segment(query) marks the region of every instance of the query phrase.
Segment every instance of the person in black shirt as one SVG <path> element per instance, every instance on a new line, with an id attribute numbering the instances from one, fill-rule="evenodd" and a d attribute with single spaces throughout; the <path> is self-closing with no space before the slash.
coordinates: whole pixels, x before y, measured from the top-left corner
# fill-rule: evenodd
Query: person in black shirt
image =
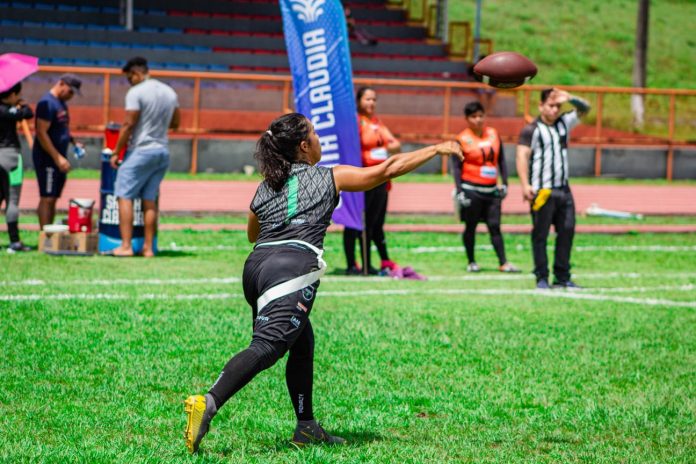
<path id="1" fill-rule="evenodd" d="M 23 244 L 20 238 L 18 226 L 19 212 L 19 206 L 23 177 L 23 168 L 19 137 L 17 133 L 17 123 L 33 117 L 32 109 L 22 100 L 20 95 L 22 86 L 21 81 L 8 90 L 0 93 L 0 205 L 5 202 L 5 213 L 10 243 L 7 249 L 9 253 L 28 251 L 32 248 Z"/>
<path id="2" fill-rule="evenodd" d="M 253 325 L 252 341 L 248 347 L 231 358 L 207 394 L 190 396 L 185 402 L 187 425 L 185 433 L 186 446 L 191 453 L 197 452 L 201 440 L 208 430 L 210 422 L 220 408 L 259 373 L 268 368 L 289 352 L 286 368 L 286 382 L 298 422 L 292 441 L 299 446 L 312 443 L 345 443 L 342 438 L 329 435 L 314 419 L 312 403 L 314 336 L 309 317 L 326 264 L 322 258 L 324 238 L 341 191 L 364 191 L 411 171 L 439 154 L 461 156 L 461 150 L 457 142 L 447 142 L 391 157 L 379 165 L 361 168 L 341 164 L 332 168 L 315 165 L 321 160 L 321 145 L 310 121 L 304 115 L 293 113 L 276 118 L 258 141 L 255 154 L 264 180 L 259 186 L 251 204 L 247 230 L 248 240 L 256 245 L 244 265 L 243 284 L 245 297 L 252 309 Z"/>
<path id="3" fill-rule="evenodd" d="M 82 147 L 81 143 L 75 141 L 70 133 L 69 124 L 69 115 L 67 103 L 76 94 L 81 95 L 82 81 L 74 74 L 63 74 L 55 85 L 41 97 L 36 106 L 36 142 L 33 147 L 32 156 L 38 184 L 40 197 L 37 213 L 41 229 L 47 224 L 53 223 L 55 215 L 56 202 L 61 195 L 67 178 L 67 173 L 73 168 L 67 157 L 69 143 Z"/>

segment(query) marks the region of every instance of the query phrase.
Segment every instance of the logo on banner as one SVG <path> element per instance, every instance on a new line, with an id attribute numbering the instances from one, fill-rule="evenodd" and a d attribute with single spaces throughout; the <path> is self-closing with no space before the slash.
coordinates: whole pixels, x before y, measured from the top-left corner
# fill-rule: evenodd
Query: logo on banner
<path id="1" fill-rule="evenodd" d="M 298 13 L 298 18 L 306 23 L 310 23 L 316 21 L 318 18 L 324 11 L 322 7 L 326 0 L 291 0 L 292 6 L 292 10 Z"/>

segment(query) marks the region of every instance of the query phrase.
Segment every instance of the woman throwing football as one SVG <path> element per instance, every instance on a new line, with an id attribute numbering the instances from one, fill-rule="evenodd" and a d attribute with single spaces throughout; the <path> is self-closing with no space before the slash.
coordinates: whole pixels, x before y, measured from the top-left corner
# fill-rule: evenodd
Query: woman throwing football
<path id="1" fill-rule="evenodd" d="M 250 345 L 230 359 L 206 395 L 192 395 L 184 402 L 187 415 L 186 444 L 190 452 L 196 452 L 215 414 L 231 397 L 255 377 L 289 352 L 286 368 L 286 383 L 298 422 L 292 440 L 298 446 L 313 443 L 344 443 L 343 439 L 330 435 L 315 421 L 312 402 L 314 337 L 309 317 L 326 264 L 322 258 L 324 238 L 341 191 L 365 191 L 412 170 L 439 154 L 461 156 L 461 150 L 457 142 L 447 142 L 391 157 L 381 164 L 363 168 L 341 165 L 331 168 L 316 166 L 321 157 L 320 143 L 311 123 L 304 115 L 293 113 L 276 118 L 258 141 L 255 154 L 264 180 L 259 186 L 251 204 L 247 231 L 249 242 L 256 243 L 244 266 L 243 277 L 244 294 L 252 310 L 253 331 Z"/>

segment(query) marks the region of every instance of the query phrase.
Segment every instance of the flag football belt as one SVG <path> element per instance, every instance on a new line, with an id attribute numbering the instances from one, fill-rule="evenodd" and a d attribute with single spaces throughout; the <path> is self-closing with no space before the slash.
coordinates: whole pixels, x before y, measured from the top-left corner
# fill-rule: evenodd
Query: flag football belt
<path id="1" fill-rule="evenodd" d="M 23 182 L 23 159 L 21 155 L 18 158 L 18 164 L 14 169 L 10 171 L 10 186 L 21 186 Z"/>
<path id="2" fill-rule="evenodd" d="M 474 191 L 488 194 L 497 192 L 498 188 L 497 185 L 492 186 L 488 187 L 481 186 L 477 186 L 465 183 L 461 183 L 461 187 L 462 189 Z"/>
<path id="3" fill-rule="evenodd" d="M 291 294 L 311 285 L 322 277 L 325 272 L 327 267 L 326 263 L 322 258 L 323 252 L 324 251 L 306 242 L 299 240 L 284 240 L 259 244 L 255 247 L 291 245 L 294 244 L 302 246 L 314 252 L 317 256 L 318 265 L 319 269 L 292 279 L 272 287 L 264 292 L 257 300 L 257 311 L 260 312 L 269 303 L 275 300 Z"/>

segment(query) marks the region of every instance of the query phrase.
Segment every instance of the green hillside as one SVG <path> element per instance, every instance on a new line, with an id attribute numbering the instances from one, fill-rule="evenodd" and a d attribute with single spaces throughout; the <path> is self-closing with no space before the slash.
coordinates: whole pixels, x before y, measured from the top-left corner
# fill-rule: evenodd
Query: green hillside
<path id="1" fill-rule="evenodd" d="M 535 84 L 631 86 L 637 7 L 637 0 L 571 0 L 563 2 L 552 2 L 541 0 L 483 0 L 481 37 L 493 39 L 495 51 L 513 50 L 529 56 L 540 68 Z M 696 33 L 694 29 L 696 14 L 696 0 L 652 0 L 650 10 L 648 64 L 648 86 L 659 88 L 696 88 Z M 475 0 L 454 0 L 450 2 L 450 20 L 470 21 L 473 25 L 475 15 Z"/>

